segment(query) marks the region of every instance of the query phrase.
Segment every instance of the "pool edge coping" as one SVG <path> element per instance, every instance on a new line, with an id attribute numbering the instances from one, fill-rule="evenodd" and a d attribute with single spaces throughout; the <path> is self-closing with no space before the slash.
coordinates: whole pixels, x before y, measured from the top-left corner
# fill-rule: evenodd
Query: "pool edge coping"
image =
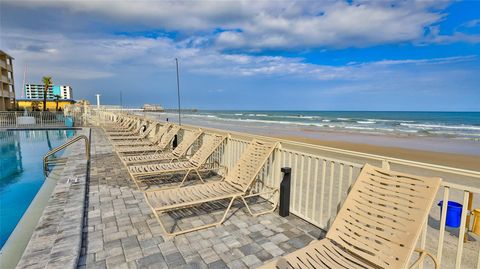
<path id="1" fill-rule="evenodd" d="M 72 167 L 72 163 L 80 163 L 82 168 L 88 168 L 88 163 L 84 157 L 84 149 L 80 143 L 68 149 L 64 154 L 68 154 L 68 161 L 64 166 L 54 167 L 42 186 L 39 190 L 0 252 L 0 264 L 2 268 L 13 268 L 32 267 L 31 261 L 33 257 L 27 257 L 38 254 L 38 246 L 39 242 L 34 241 L 41 239 L 42 235 L 41 227 L 45 224 L 45 218 L 47 208 L 56 206 L 55 196 L 62 193 L 66 187 L 68 192 L 75 191 L 72 187 L 80 186 L 79 200 L 71 201 L 70 197 L 66 198 L 61 209 L 57 214 L 64 214 L 67 205 L 81 205 L 81 215 L 78 216 L 78 249 L 73 267 L 75 267 L 80 253 L 81 242 L 82 238 L 84 203 L 88 171 L 83 171 L 81 175 L 77 177 L 80 182 L 72 184 L 66 179 L 70 178 L 69 173 L 74 172 L 76 166 Z M 59 243 L 55 239 L 50 246 L 50 251 L 42 256 L 47 256 L 51 259 L 43 259 L 46 257 L 41 257 L 42 260 L 46 260 L 45 266 L 55 262 L 51 255 Z M 60 225 L 66 220 L 62 217 L 56 230 L 57 232 L 55 238 L 57 238 L 61 231 L 60 227 L 68 231 L 69 227 L 64 227 Z M 77 134 L 89 134 L 91 128 L 79 128 Z M 11 237 L 18 240 L 22 240 L 21 244 L 16 244 L 10 240 Z M 71 225 L 70 222 L 63 226 Z M 37 256 L 34 261 L 39 261 Z M 41 201 L 41 205 L 36 203 Z M 68 237 L 73 237 L 70 233 Z M 44 244 L 41 248 L 45 248 Z M 72 214 L 75 216 L 79 214 Z M 32 266 L 36 268 L 39 266 Z"/>

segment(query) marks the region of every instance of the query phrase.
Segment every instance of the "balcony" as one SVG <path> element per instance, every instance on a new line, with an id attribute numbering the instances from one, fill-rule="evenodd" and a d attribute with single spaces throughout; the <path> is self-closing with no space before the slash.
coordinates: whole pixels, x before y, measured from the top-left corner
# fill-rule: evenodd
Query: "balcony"
<path id="1" fill-rule="evenodd" d="M 1 97 L 8 98 L 12 98 L 12 97 L 9 91 L 7 90 L 4 90 L 0 91 L 0 93 Z M 13 92 L 13 96 L 14 98 L 14 94 Z"/>

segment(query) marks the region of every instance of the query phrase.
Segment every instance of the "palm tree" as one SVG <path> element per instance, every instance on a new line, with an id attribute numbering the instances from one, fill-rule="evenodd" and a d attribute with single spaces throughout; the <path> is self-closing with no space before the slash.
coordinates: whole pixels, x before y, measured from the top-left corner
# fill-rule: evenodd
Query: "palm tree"
<path id="1" fill-rule="evenodd" d="M 56 104 L 56 111 L 58 111 L 58 107 L 59 99 L 62 97 L 59 95 L 54 95 L 55 100 Z"/>
<path id="2" fill-rule="evenodd" d="M 37 101 L 32 101 L 31 104 L 32 111 L 38 111 L 39 109 L 39 102 Z"/>
<path id="3" fill-rule="evenodd" d="M 44 76 L 42 79 L 44 86 L 44 94 L 43 107 L 43 111 L 46 111 L 46 107 L 47 99 L 48 88 L 52 85 L 52 78 L 49 76 Z"/>

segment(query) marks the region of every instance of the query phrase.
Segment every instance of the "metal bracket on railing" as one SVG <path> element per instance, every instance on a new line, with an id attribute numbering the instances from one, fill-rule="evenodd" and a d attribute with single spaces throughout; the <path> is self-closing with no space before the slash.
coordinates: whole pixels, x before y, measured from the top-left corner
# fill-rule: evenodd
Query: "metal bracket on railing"
<path id="1" fill-rule="evenodd" d="M 79 135 L 46 153 L 43 158 L 43 163 L 44 173 L 47 178 L 48 174 L 48 165 L 49 163 L 48 158 L 54 154 L 64 149 L 78 141 L 83 139 L 85 142 L 85 152 L 87 157 L 87 161 L 89 161 L 90 157 L 90 142 L 88 138 L 84 135 Z"/>

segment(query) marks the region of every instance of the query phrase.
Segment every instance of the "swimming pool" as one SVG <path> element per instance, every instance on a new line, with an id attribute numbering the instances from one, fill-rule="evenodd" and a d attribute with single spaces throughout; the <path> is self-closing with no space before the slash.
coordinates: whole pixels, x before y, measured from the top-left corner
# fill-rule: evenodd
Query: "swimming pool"
<path id="1" fill-rule="evenodd" d="M 7 131 L 0 131 L 0 249 L 1 249 L 29 206 L 35 196 L 44 182 L 43 165 L 42 163 L 44 154 L 50 150 L 62 144 L 69 138 L 75 135 L 75 130 L 9 130 Z"/>

